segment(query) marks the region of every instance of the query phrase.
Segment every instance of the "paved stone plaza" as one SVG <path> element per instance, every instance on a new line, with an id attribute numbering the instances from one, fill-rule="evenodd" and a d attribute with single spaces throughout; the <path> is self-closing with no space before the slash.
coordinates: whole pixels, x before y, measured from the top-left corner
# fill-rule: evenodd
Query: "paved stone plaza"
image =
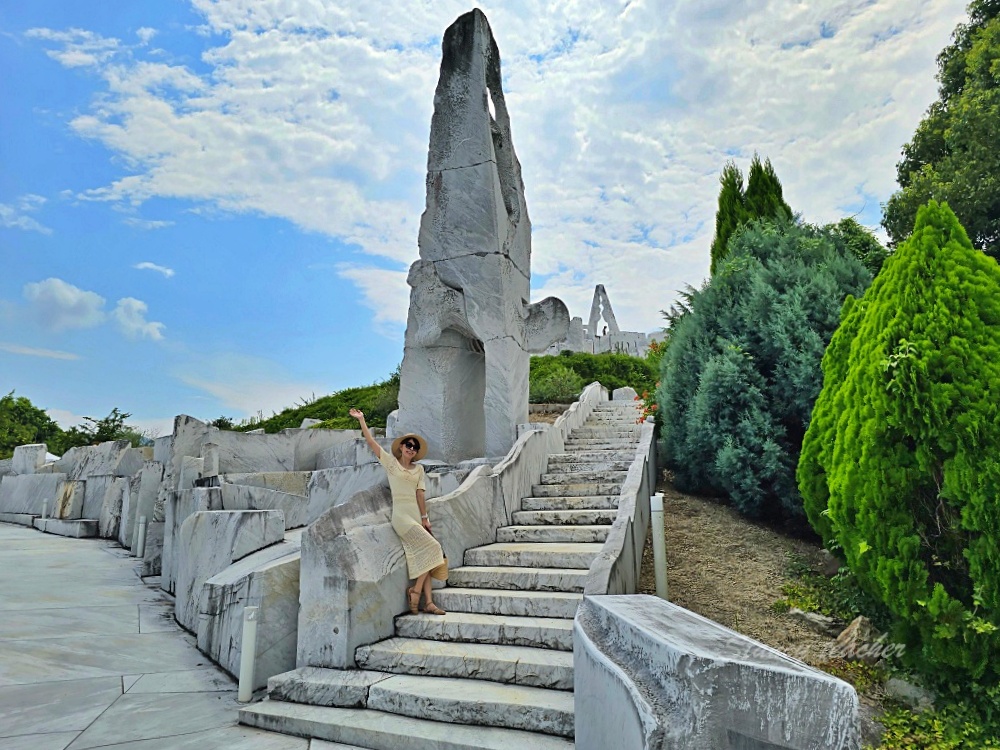
<path id="1" fill-rule="evenodd" d="M 59 537 L 20 527 L 0 523 L 0 750 L 78 750 L 109 747 L 124 750 L 183 750 L 190 748 L 257 750 L 333 750 L 344 746 L 274 734 L 237 725 L 236 684 L 196 649 L 193 637 L 179 628 L 173 618 L 173 601 L 158 586 L 138 578 L 139 563 L 111 541 Z"/>

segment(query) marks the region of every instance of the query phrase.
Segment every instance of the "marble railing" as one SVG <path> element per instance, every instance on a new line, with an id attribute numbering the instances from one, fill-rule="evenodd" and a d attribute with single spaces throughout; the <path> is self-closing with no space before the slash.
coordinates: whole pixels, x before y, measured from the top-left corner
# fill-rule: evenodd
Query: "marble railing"
<path id="1" fill-rule="evenodd" d="M 655 489 L 656 473 L 656 461 L 653 418 L 649 418 L 641 424 L 639 442 L 636 448 L 636 454 L 621 489 L 617 516 L 599 555 L 591 565 L 585 586 L 585 595 L 634 594 L 638 589 L 643 551 L 650 519 L 650 496 Z"/>

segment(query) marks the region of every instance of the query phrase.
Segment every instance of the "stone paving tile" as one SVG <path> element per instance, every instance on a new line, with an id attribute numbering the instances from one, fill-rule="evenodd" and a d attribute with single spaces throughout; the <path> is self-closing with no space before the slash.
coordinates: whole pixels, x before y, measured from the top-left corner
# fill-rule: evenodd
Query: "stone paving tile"
<path id="1" fill-rule="evenodd" d="M 7 738 L 11 736 L 52 732 L 83 731 L 122 695 L 122 682 L 118 676 L 92 679 L 37 683 L 0 688 L 0 748 L 5 747 Z"/>
<path id="2" fill-rule="evenodd" d="M 24 735 L 6 738 L 0 738 L 0 749 L 5 750 L 64 750 L 80 733 L 76 731 L 71 732 L 60 732 Z"/>
<path id="3" fill-rule="evenodd" d="M 138 634 L 140 630 L 140 605 L 128 605 L 115 606 L 71 607 L 6 611 L 0 619 L 0 640 L 23 640 L 49 638 L 62 638 L 78 635 Z"/>
<path id="4" fill-rule="evenodd" d="M 237 725 L 236 683 L 196 649 L 194 637 L 174 622 L 172 598 L 159 590 L 157 578 L 144 581 L 138 577 L 139 562 L 105 540 L 77 540 L 42 534 L 32 529 L 0 523 L 0 686 L 0 750 L 80 750 L 102 747 L 130 750 L 309 750 L 310 741 Z"/>
<path id="5" fill-rule="evenodd" d="M 147 739 L 162 739 L 220 728 L 232 723 L 240 705 L 236 701 L 236 692 L 214 693 L 207 699 L 202 693 L 176 693 L 124 694 L 99 717 L 69 746 L 69 750 L 81 750 Z"/>
<path id="6" fill-rule="evenodd" d="M 161 693 L 185 693 L 196 692 L 200 693 L 232 691 L 234 682 L 217 668 L 213 667 L 206 669 L 172 672 L 167 672 L 141 675 L 136 681 L 124 690 L 130 694 Z"/>

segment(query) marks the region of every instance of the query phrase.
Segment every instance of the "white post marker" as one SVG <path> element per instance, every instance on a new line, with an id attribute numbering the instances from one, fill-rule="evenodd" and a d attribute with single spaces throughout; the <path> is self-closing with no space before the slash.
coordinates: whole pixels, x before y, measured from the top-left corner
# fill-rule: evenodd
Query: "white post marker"
<path id="1" fill-rule="evenodd" d="M 143 559 L 146 537 L 147 520 L 145 516 L 140 516 L 139 520 L 135 556 L 139 559 Z"/>
<path id="2" fill-rule="evenodd" d="M 48 513 L 48 499 L 43 499 L 41 516 L 42 520 L 46 520 Z"/>
<path id="3" fill-rule="evenodd" d="M 656 595 L 663 599 L 668 601 L 667 580 L 667 570 L 666 549 L 664 533 L 663 502 L 663 493 L 657 493 L 651 496 L 651 530 L 653 541 L 653 548 Z"/>
<path id="4" fill-rule="evenodd" d="M 257 619 L 259 608 L 255 606 L 248 606 L 243 609 L 243 625 L 238 693 L 238 702 L 247 703 L 251 700 L 253 691 L 257 630 Z"/>

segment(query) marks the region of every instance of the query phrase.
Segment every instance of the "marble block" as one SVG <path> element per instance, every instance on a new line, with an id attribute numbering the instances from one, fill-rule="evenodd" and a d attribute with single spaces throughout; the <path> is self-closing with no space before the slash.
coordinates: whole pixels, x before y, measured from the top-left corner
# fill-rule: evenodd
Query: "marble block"
<path id="1" fill-rule="evenodd" d="M 192 514 L 201 511 L 222 510 L 221 490 L 217 488 L 197 488 L 192 490 L 168 492 L 165 507 L 162 561 L 161 588 L 170 593 L 174 593 L 174 585 L 176 580 L 178 560 L 184 551 L 179 540 L 181 525 Z"/>
<path id="2" fill-rule="evenodd" d="M 176 538 L 174 554 L 179 557 L 175 587 L 175 615 L 178 622 L 187 629 L 196 633 L 203 586 L 207 580 L 242 558 L 258 550 L 280 542 L 284 537 L 284 518 L 279 510 L 259 511 L 198 511 L 185 519 Z"/>
<path id="3" fill-rule="evenodd" d="M 37 444 L 23 445 L 15 447 L 13 453 L 11 467 L 12 473 L 18 475 L 27 475 L 37 473 L 45 463 L 47 451 L 46 444 Z"/>
<path id="4" fill-rule="evenodd" d="M 102 475 L 88 475 L 85 480 L 85 491 L 82 517 L 99 521 L 106 494 L 107 495 L 115 478 L 111 473 Z"/>
<path id="5" fill-rule="evenodd" d="M 86 479 L 93 475 L 112 475 L 120 457 L 121 452 L 130 448 L 129 441 L 120 440 L 105 442 L 95 446 L 86 446 L 71 448 L 55 463 L 55 471 L 68 473 L 71 479 L 77 480 Z"/>
<path id="6" fill-rule="evenodd" d="M 128 448 L 120 453 L 112 473 L 120 477 L 131 477 L 141 470 L 146 460 L 142 448 Z"/>
<path id="7" fill-rule="evenodd" d="M 141 576 L 159 576 L 162 572 L 162 556 L 165 522 L 147 522 L 147 528 Z"/>
<path id="8" fill-rule="evenodd" d="M 256 653 L 254 688 L 264 687 L 270 677 L 295 668 L 299 603 L 299 582 L 301 531 L 287 533 L 285 540 L 247 556 L 208 579 L 203 587 L 197 629 L 198 647 L 235 678 L 239 677 L 242 645 L 243 611 L 246 606 L 258 606 Z"/>
<path id="9" fill-rule="evenodd" d="M 81 505 L 80 496 L 76 494 L 74 483 L 68 483 L 66 474 L 43 473 L 45 474 L 22 474 L 5 476 L 0 483 L 0 512 L 41 515 L 43 504 L 47 501 L 48 512 L 50 516 L 62 518 L 78 518 Z M 66 488 L 67 484 L 71 485 L 68 492 Z"/>
<path id="10" fill-rule="evenodd" d="M 102 503 L 98 517 L 99 525 L 99 536 L 108 539 L 117 539 L 119 531 L 123 509 L 124 495 L 128 482 L 128 477 L 114 476 L 109 484 Z"/>
<path id="11" fill-rule="evenodd" d="M 860 744 L 858 696 L 850 685 L 698 615 L 656 597 L 633 595 L 586 597 L 581 605 L 574 624 L 575 738 L 579 750 L 603 750 L 610 747 L 657 747 L 666 750 L 736 750 L 744 748 L 767 748 L 771 750 L 858 750 Z"/>

